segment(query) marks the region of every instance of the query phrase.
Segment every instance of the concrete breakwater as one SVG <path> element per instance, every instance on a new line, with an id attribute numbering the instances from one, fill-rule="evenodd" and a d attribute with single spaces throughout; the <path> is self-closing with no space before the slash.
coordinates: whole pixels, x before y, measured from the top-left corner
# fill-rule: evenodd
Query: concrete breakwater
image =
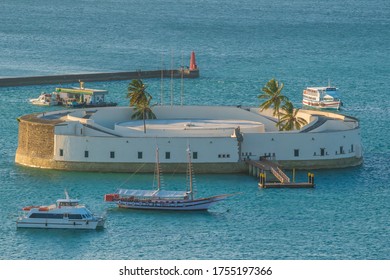
<path id="1" fill-rule="evenodd" d="M 192 70 L 186 69 L 180 69 L 178 70 L 158 70 L 125 72 L 116 72 L 94 73 L 69 74 L 42 76 L 20 77 L 10 77 L 0 78 L 0 87 L 8 87 L 23 86 L 36 85 L 53 84 L 74 83 L 78 83 L 80 80 L 84 82 L 105 81 L 124 80 L 156 78 L 164 77 L 165 78 L 199 78 L 199 69 Z"/>

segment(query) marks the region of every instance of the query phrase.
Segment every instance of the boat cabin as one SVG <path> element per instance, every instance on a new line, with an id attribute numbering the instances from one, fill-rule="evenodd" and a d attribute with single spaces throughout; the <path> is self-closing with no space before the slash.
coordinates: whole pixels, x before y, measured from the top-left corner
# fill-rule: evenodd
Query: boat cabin
<path id="1" fill-rule="evenodd" d="M 77 199 L 58 199 L 57 202 L 57 206 L 58 208 L 65 207 L 75 207 L 79 205 L 79 200 Z"/>
<path id="2" fill-rule="evenodd" d="M 337 88 L 333 87 L 308 87 L 304 92 L 304 97 L 307 99 L 315 101 L 334 101 L 339 100 L 338 92 Z"/>
<path id="3" fill-rule="evenodd" d="M 100 104 L 105 102 L 105 97 L 108 93 L 108 91 L 106 90 L 95 89 L 81 88 L 56 88 L 56 91 L 59 96 L 60 100 L 63 101 L 63 104 L 69 104 L 69 100 L 73 105 L 75 101 L 78 104 L 85 104 L 89 105 L 96 104 Z"/>

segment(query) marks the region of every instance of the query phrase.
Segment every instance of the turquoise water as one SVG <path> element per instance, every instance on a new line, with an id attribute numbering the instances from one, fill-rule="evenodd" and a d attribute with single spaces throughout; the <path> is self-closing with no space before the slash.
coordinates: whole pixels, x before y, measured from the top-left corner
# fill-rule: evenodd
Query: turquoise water
<path id="1" fill-rule="evenodd" d="M 390 75 L 390 2 L 382 0 L 311 1 L 307 0 L 245 1 L 156 1 L 50 1 L 4 1 L 0 5 L 0 76 L 16 76 L 164 68 L 189 64 L 189 53 L 195 50 L 202 77 L 184 82 L 184 104 L 258 105 L 259 89 L 273 77 L 285 83 L 284 92 L 298 107 L 304 87 L 326 85 L 329 80 L 340 89 L 345 107 L 343 113 L 357 117 L 361 120 L 364 164 L 355 168 L 315 171 L 317 187 L 312 190 L 259 190 L 255 179 L 244 174 L 230 175 L 196 175 L 198 196 L 242 192 L 204 213 L 175 213 L 119 210 L 103 202 L 103 197 L 127 180 L 130 187 L 149 188 L 153 180 L 150 174 L 125 174 L 62 172 L 28 168 L 15 165 L 14 158 L 17 145 L 17 116 L 49 109 L 28 105 L 27 100 L 36 96 L 42 91 L 51 91 L 57 85 L 0 88 L 1 104 L 0 175 L 0 237 L 1 259 L 390 259 L 390 201 L 390 131 L 387 123 L 390 116 L 389 90 L 387 84 Z M 95 212 L 107 214 L 106 229 L 98 231 L 35 230 L 16 230 L 15 222 L 20 208 L 26 205 L 51 203 L 62 196 L 65 187 L 73 197 L 78 197 Z M 125 106 L 127 81 L 91 83 L 87 86 L 108 89 L 112 99 Z M 163 174 L 170 189 L 181 190 L 186 178 L 179 174 Z M 145 80 L 156 102 L 161 98 L 161 81 Z M 181 84 L 177 79 L 174 83 L 174 103 L 180 103 Z M 170 80 L 164 80 L 164 103 L 170 103 Z M 300 180 L 307 180 L 303 171 L 298 176 Z"/>

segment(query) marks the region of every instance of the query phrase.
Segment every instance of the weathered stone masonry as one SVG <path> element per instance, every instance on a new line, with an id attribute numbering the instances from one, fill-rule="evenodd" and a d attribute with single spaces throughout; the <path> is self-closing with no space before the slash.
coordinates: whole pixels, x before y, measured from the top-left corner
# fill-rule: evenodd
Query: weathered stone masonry
<path id="1" fill-rule="evenodd" d="M 16 153 L 15 161 L 21 164 L 30 166 L 47 167 L 48 161 L 52 161 L 54 150 L 54 126 L 63 121 L 59 120 L 48 120 L 37 118 L 38 114 L 31 114 L 18 118 L 19 123 L 18 146 Z"/>

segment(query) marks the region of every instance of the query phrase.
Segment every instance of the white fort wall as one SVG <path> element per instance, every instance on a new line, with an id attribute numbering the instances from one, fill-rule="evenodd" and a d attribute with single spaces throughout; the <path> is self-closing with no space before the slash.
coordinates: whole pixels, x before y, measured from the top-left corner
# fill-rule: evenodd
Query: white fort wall
<path id="1" fill-rule="evenodd" d="M 360 140 L 360 132 L 357 130 L 350 130 L 348 131 L 341 131 L 322 133 L 275 133 L 253 134 L 243 134 L 244 141 L 242 143 L 242 158 L 246 158 L 258 160 L 260 156 L 269 156 L 270 159 L 283 161 L 298 160 L 322 160 L 348 158 L 359 158 L 363 155 Z"/>
<path id="2" fill-rule="evenodd" d="M 101 137 L 87 137 L 64 135 L 55 135 L 55 148 L 54 159 L 58 161 L 83 162 L 92 162 L 119 163 L 123 162 L 144 163 L 156 163 L 156 148 L 158 145 L 159 153 L 159 159 L 161 163 L 187 163 L 187 146 L 189 145 L 192 152 L 193 162 L 212 163 L 238 162 L 239 156 L 237 143 L 235 138 L 225 137 L 214 137 L 210 138 L 206 137 L 176 138 L 153 138 Z"/>
<path id="3" fill-rule="evenodd" d="M 240 159 L 237 139 L 232 137 L 165 137 L 161 138 L 115 137 L 60 135 L 55 135 L 55 148 L 54 159 L 60 161 L 99 162 L 155 162 L 155 146 L 159 147 L 161 162 L 172 163 L 187 163 L 186 150 L 188 144 L 192 151 L 197 153 L 197 157 L 193 162 L 238 162 Z M 350 131 L 319 133 L 244 133 L 241 145 L 241 159 L 252 159 L 257 160 L 262 156 L 268 156 L 274 160 L 319 160 L 349 158 L 359 158 L 363 155 L 358 131 L 352 130 Z M 168 160 L 166 157 L 166 152 L 170 153 Z M 143 153 L 139 159 L 139 152 Z M 84 156 L 87 150 L 88 156 Z"/>
<path id="4" fill-rule="evenodd" d="M 105 170 L 109 170 L 109 163 L 116 169 L 120 163 L 134 164 L 155 163 L 155 149 L 159 146 L 160 162 L 167 164 L 172 163 L 187 163 L 186 149 L 189 144 L 193 153 L 194 164 L 241 164 L 244 159 L 258 160 L 262 155 L 278 161 L 285 167 L 304 168 L 308 166 L 327 167 L 342 167 L 360 164 L 362 160 L 362 151 L 358 121 L 338 114 L 314 111 L 302 110 L 301 116 L 311 122 L 306 127 L 313 126 L 312 130 L 305 132 L 294 131 L 290 132 L 277 132 L 272 111 L 259 112 L 258 108 L 240 108 L 229 106 L 157 106 L 152 108 L 157 117 L 157 121 L 146 120 L 147 132 L 143 133 L 143 122 L 130 120 L 134 109 L 127 107 L 120 107 L 73 110 L 61 118 L 65 122 L 57 124 L 54 129 L 54 143 L 53 160 L 58 163 L 99 164 L 108 164 Z M 234 132 L 239 125 L 244 141 L 238 141 Z M 322 118 L 328 118 L 321 126 L 316 126 L 316 121 Z M 186 120 L 195 125 L 186 128 Z M 206 120 L 216 120 L 211 123 Z"/>

